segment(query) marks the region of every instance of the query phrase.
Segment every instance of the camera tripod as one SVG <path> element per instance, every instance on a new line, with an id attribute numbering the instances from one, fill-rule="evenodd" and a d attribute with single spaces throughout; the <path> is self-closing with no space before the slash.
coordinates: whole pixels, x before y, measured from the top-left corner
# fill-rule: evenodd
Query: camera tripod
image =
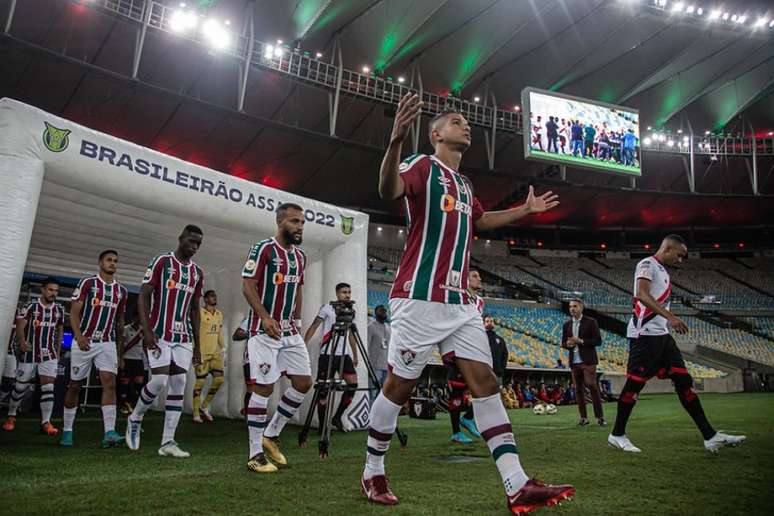
<path id="1" fill-rule="evenodd" d="M 299 447 L 306 447 L 307 436 L 309 432 L 317 403 L 321 396 L 325 396 L 326 402 L 323 407 L 321 420 L 319 421 L 320 437 L 318 444 L 318 450 L 321 458 L 327 458 L 329 454 L 333 402 L 337 391 L 343 391 L 346 386 L 343 380 L 343 374 L 345 350 L 350 333 L 354 338 L 361 358 L 367 369 L 368 377 L 377 389 L 381 390 L 381 384 L 369 359 L 368 354 L 354 322 L 353 301 L 344 302 L 330 302 L 336 310 L 336 321 L 329 337 L 327 369 L 325 376 L 321 378 L 318 370 L 318 377 L 313 388 L 314 392 L 311 402 L 311 406 L 302 429 L 298 437 Z M 396 427 L 395 433 L 403 449 L 407 444 L 408 436 Z M 335 377 L 332 373 L 338 349 L 342 351 Z M 357 391 L 369 391 L 368 386 L 355 389 Z"/>

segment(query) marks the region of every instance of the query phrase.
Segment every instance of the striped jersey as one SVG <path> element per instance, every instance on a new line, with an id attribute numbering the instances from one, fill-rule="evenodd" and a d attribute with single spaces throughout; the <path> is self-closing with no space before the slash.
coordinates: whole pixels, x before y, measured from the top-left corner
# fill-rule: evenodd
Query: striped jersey
<path id="1" fill-rule="evenodd" d="M 143 334 L 142 329 L 138 326 L 128 324 L 124 326 L 124 347 L 123 358 L 127 360 L 143 360 Z"/>
<path id="2" fill-rule="evenodd" d="M 257 280 L 256 287 L 262 304 L 271 317 L 278 322 L 284 336 L 295 335 L 301 330 L 295 326 L 293 315 L 296 307 L 297 295 L 303 283 L 306 260 L 306 255 L 300 247 L 294 245 L 290 250 L 286 250 L 273 238 L 257 242 L 250 250 L 241 277 Z M 259 315 L 250 308 L 248 315 L 248 332 L 252 336 L 263 332 Z"/>
<path id="3" fill-rule="evenodd" d="M 26 363 L 37 363 L 49 360 L 56 360 L 60 342 L 56 341 L 57 331 L 63 327 L 65 318 L 64 308 L 59 304 L 54 302 L 46 306 L 39 299 L 29 303 L 23 310 L 22 318 L 26 320 L 26 338 L 32 349 L 21 356 L 20 361 Z"/>
<path id="4" fill-rule="evenodd" d="M 406 298 L 453 304 L 466 304 L 469 300 L 467 289 L 470 252 L 475 221 L 483 215 L 483 209 L 474 195 L 472 186 L 468 178 L 446 166 L 433 156 L 413 155 L 401 163 L 399 170 L 404 183 L 405 212 L 407 220 L 407 237 L 404 251 L 390 295 L 391 298 Z"/>
<path id="5" fill-rule="evenodd" d="M 484 298 L 478 295 L 472 291 L 468 290 L 469 295 L 470 303 L 475 304 L 476 308 L 480 315 L 483 315 L 485 305 Z"/>
<path id="6" fill-rule="evenodd" d="M 151 312 L 149 321 L 151 328 L 159 339 L 173 343 L 193 343 L 193 331 L 189 314 L 192 303 L 198 304 L 198 299 L 201 297 L 204 285 L 204 274 L 202 269 L 192 260 L 187 263 L 180 262 L 171 252 L 156 257 L 151 261 L 144 277 L 143 284 L 153 285 Z"/>
<path id="7" fill-rule="evenodd" d="M 23 316 L 23 310 L 17 309 L 14 314 L 14 318 L 12 322 L 11 330 L 7 346 L 7 354 L 16 354 L 17 350 L 16 327 L 16 321 Z"/>
<path id="8" fill-rule="evenodd" d="M 334 307 L 329 304 L 324 304 L 320 309 L 316 317 L 322 320 L 323 336 L 321 341 L 320 352 L 321 355 L 326 355 L 330 353 L 330 348 L 331 344 L 329 341 L 332 335 L 332 330 L 336 320 L 336 315 Z M 335 352 L 335 356 L 347 355 L 351 355 L 348 342 L 348 335 L 347 338 L 337 344 Z"/>
<path id="9" fill-rule="evenodd" d="M 110 283 L 105 282 L 98 274 L 81 280 L 72 295 L 71 301 L 79 301 L 83 303 L 80 326 L 81 333 L 89 340 L 93 342 L 116 342 L 115 330 L 116 321 L 124 314 L 128 297 L 128 292 L 125 286 L 118 282 L 114 281 Z"/>
<path id="10" fill-rule="evenodd" d="M 668 310 L 670 306 L 670 298 L 672 287 L 670 277 L 665 267 L 657 260 L 655 255 L 642 260 L 637 264 L 634 277 L 633 316 L 628 323 L 627 332 L 627 338 L 638 338 L 642 336 L 653 336 L 669 334 L 666 318 L 654 313 L 636 298 L 637 280 L 643 278 L 650 280 L 650 286 L 649 291 L 652 297 L 662 306 Z"/>

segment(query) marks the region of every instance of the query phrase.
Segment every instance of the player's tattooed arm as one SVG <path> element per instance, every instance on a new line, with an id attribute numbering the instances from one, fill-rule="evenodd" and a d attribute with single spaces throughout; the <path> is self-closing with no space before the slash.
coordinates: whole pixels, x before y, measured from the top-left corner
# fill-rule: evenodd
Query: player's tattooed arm
<path id="1" fill-rule="evenodd" d="M 90 351 L 90 346 L 88 340 L 82 333 L 80 330 L 82 309 L 84 304 L 79 298 L 75 300 L 71 301 L 70 310 L 70 323 L 74 338 L 79 349 L 83 351 Z"/>
<path id="2" fill-rule="evenodd" d="M 61 352 L 63 337 L 63 333 L 64 325 L 62 321 L 56 328 L 55 336 L 56 356 L 61 358 Z"/>
<path id="3" fill-rule="evenodd" d="M 526 202 L 519 206 L 505 210 L 485 212 L 475 223 L 476 229 L 480 231 L 486 231 L 495 229 L 511 223 L 531 214 L 544 212 L 554 208 L 559 204 L 558 197 L 559 196 L 550 191 L 538 196 L 535 195 L 533 186 L 530 185 Z"/>
<path id="4" fill-rule="evenodd" d="M 423 104 L 416 93 L 407 93 L 400 101 L 396 111 L 390 141 L 381 165 L 379 181 L 379 192 L 381 199 L 394 200 L 402 196 L 405 191 L 405 186 L 399 172 L 402 144 L 408 134 L 408 130 L 420 115 Z"/>
<path id="5" fill-rule="evenodd" d="M 158 350 L 157 337 L 150 327 L 149 320 L 149 316 L 154 285 L 149 283 L 142 284 L 138 298 L 138 316 L 142 329 L 144 338 L 143 343 L 147 350 Z"/>
<path id="6" fill-rule="evenodd" d="M 27 339 L 27 333 L 26 331 L 28 323 L 28 316 L 21 318 L 17 319 L 16 328 L 16 332 L 19 344 L 20 352 L 25 353 L 31 351 L 31 347 Z"/>
<path id="7" fill-rule="evenodd" d="M 189 315 L 192 326 L 193 338 L 193 354 L 192 361 L 193 365 L 199 365 L 201 362 L 200 335 L 200 297 L 195 294 L 191 301 L 189 309 Z"/>
<path id="8" fill-rule="evenodd" d="M 281 331 L 278 322 L 272 318 L 263 305 L 259 297 L 257 289 L 257 280 L 250 278 L 243 278 L 243 294 L 249 305 L 255 314 L 257 314 L 261 321 L 261 325 L 265 333 L 270 337 L 278 340 L 281 336 Z"/>
<path id="9" fill-rule="evenodd" d="M 118 355 L 119 362 L 123 359 L 124 349 L 125 344 L 124 340 L 124 336 L 125 318 L 123 313 L 120 313 L 119 317 L 116 318 L 115 329 L 116 343 Z"/>

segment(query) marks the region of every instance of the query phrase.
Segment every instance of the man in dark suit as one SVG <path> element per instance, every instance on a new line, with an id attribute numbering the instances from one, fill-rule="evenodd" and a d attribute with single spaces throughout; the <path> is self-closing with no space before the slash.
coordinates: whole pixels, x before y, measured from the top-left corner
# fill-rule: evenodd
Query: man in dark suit
<path id="1" fill-rule="evenodd" d="M 593 404 L 594 414 L 600 426 L 607 426 L 604 418 L 601 398 L 596 375 L 597 356 L 596 347 L 601 344 L 601 337 L 597 321 L 591 317 L 583 316 L 583 304 L 581 300 L 575 299 L 570 302 L 569 307 L 571 318 L 563 325 L 562 340 L 562 347 L 569 350 L 568 364 L 570 364 L 573 380 L 576 387 L 578 408 L 580 417 L 578 426 L 584 426 L 589 424 L 586 411 L 585 386 L 589 387 Z"/>

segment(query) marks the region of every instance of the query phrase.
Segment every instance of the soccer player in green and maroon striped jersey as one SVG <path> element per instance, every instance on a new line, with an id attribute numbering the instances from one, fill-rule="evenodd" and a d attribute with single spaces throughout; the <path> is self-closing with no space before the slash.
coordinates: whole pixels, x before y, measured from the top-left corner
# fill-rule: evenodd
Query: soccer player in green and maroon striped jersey
<path id="1" fill-rule="evenodd" d="M 143 387 L 138 401 L 127 422 L 126 441 L 129 448 L 133 450 L 139 449 L 142 418 L 160 392 L 168 386 L 168 394 L 166 399 L 164 427 L 159 455 L 186 459 L 190 454 L 180 449 L 174 439 L 175 433 L 182 410 L 187 371 L 191 364 L 198 365 L 201 360 L 199 337 L 200 323 L 199 301 L 203 292 L 204 272 L 192 259 L 200 247 L 203 237 L 202 230 L 194 225 L 187 225 L 178 238 L 178 246 L 175 251 L 159 255 L 152 259 L 146 272 L 138 301 L 138 315 L 143 331 L 149 366 L 151 370 L 151 380 Z"/>
<path id="2" fill-rule="evenodd" d="M 70 319 L 75 343 L 71 351 L 70 383 L 65 396 L 63 415 L 63 433 L 60 445 L 67 447 L 73 446 L 73 426 L 78 406 L 81 384 L 89 375 L 93 364 L 97 367 L 102 388 L 101 403 L 104 431 L 102 446 L 106 448 L 123 444 L 124 438 L 115 431 L 116 411 L 116 377 L 118 365 L 118 349 L 123 346 L 124 316 L 128 295 L 126 287 L 114 279 L 118 263 L 118 252 L 113 250 L 105 250 L 98 256 L 99 273 L 82 279 L 73 293 L 70 308 Z"/>
<path id="3" fill-rule="evenodd" d="M 305 219 L 302 208 L 296 204 L 286 203 L 279 206 L 276 213 L 277 233 L 273 238 L 260 241 L 251 248 L 242 272 L 243 292 L 250 308 L 247 321 L 249 337 L 245 353 L 245 379 L 250 396 L 246 408 L 250 451 L 247 468 L 255 473 L 270 473 L 278 470 L 274 463 L 284 466 L 287 462 L 279 447 L 279 435 L 287 422 L 296 413 L 312 384 L 310 362 L 306 345 L 300 334 L 301 328 L 302 289 L 307 258 L 300 247 Z M 275 382 L 285 373 L 292 384 L 283 394 L 271 422 L 267 425 L 267 405 Z"/>
<path id="4" fill-rule="evenodd" d="M 553 486 L 529 479 L 521 466 L 511 425 L 500 398 L 498 382 L 492 370 L 492 358 L 481 318 L 475 304 L 469 302 L 468 276 L 473 230 L 486 231 L 511 223 L 530 214 L 549 210 L 558 204 L 557 196 L 549 192 L 537 197 L 531 186 L 524 205 L 498 212 L 485 212 L 476 198 L 470 180 L 459 172 L 462 155 L 471 144 L 470 125 L 459 112 L 448 111 L 435 116 L 429 123 L 430 141 L 436 152 L 431 156 L 414 155 L 400 163 L 401 149 L 409 128 L 419 116 L 422 104 L 417 94 L 408 93 L 399 103 L 388 148 L 381 166 L 379 181 L 380 197 L 390 200 L 404 199 L 408 228 L 405 249 L 391 293 L 392 334 L 389 346 L 389 374 L 371 409 L 366 464 L 361 480 L 361 489 L 371 502 L 394 506 L 399 501 L 390 489 L 384 470 L 384 460 L 400 409 L 408 399 L 435 345 L 439 346 L 441 355 L 452 357 L 472 393 L 477 427 L 486 441 L 502 478 L 509 510 L 518 513 L 553 504 L 572 495 L 576 490 L 570 485 Z"/>
<path id="5" fill-rule="evenodd" d="M 3 426 L 4 430 L 13 430 L 17 410 L 27 389 L 33 386 L 37 374 L 40 384 L 41 431 L 50 436 L 56 436 L 60 431 L 50 422 L 54 403 L 54 383 L 57 375 L 58 361 L 61 346 L 65 316 L 63 306 L 55 301 L 59 291 L 59 283 L 54 277 L 48 277 L 42 281 L 39 299 L 30 302 L 23 310 L 21 316 L 16 322 L 17 337 L 21 355 L 17 368 L 16 382 L 9 406 L 9 418 Z"/>

